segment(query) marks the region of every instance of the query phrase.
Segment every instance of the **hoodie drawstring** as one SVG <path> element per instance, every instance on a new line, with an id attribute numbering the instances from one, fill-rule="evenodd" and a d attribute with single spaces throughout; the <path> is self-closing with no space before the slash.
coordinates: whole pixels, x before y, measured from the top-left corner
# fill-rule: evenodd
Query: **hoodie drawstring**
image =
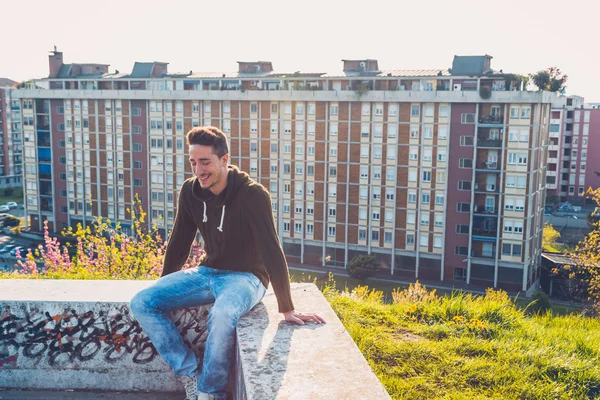
<path id="1" fill-rule="evenodd" d="M 221 232 L 223 231 L 223 226 L 225 211 L 225 205 L 223 205 L 222 208 L 222 213 L 221 218 L 220 225 L 217 229 Z"/>
<path id="2" fill-rule="evenodd" d="M 219 227 L 217 228 L 221 233 L 223 230 L 223 225 L 225 213 L 225 205 L 223 205 L 222 208 L 222 213 Z M 206 212 L 207 210 L 206 202 L 203 202 L 204 205 L 203 218 L 202 222 L 205 223 L 208 221 Z"/>

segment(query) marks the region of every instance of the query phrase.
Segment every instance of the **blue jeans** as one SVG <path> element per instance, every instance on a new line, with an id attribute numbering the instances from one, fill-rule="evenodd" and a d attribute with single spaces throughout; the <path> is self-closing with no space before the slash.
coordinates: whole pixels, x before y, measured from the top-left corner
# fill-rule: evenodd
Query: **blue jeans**
<path id="1" fill-rule="evenodd" d="M 199 373 L 199 361 L 194 352 L 187 347 L 174 323 L 166 314 L 171 311 L 215 302 L 209 313 L 207 325 L 208 334 L 201 374 L 198 385 L 201 392 L 212 394 L 217 399 L 225 399 L 230 370 L 234 355 L 235 329 L 239 318 L 261 301 L 267 289 L 253 273 L 219 270 L 199 265 L 199 267 L 179 271 L 158 279 L 155 284 L 137 293 L 130 302 L 131 311 L 161 356 L 177 376 L 193 377 Z"/>

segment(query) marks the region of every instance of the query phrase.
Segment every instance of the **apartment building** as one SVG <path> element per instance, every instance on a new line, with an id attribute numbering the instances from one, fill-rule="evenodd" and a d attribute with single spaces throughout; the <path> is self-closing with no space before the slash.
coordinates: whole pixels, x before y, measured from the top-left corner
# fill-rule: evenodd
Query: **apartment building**
<path id="1" fill-rule="evenodd" d="M 392 275 L 461 287 L 497 287 L 515 291 L 535 289 L 540 264 L 550 108 L 557 95 L 546 92 L 526 92 L 508 76 L 491 69 L 491 56 L 455 56 L 451 68 L 424 70 L 380 70 L 377 60 L 342 60 L 343 70 L 338 73 L 277 73 L 270 61 L 238 62 L 237 72 L 213 73 L 169 73 L 167 62 L 135 63 L 131 73 L 110 72 L 106 64 L 64 64 L 61 52 L 50 54 L 50 77 L 36 81 L 49 89 L 19 90 L 17 95 L 23 107 L 22 118 L 33 118 L 33 125 L 24 125 L 25 152 L 26 213 L 32 229 L 40 229 L 45 220 L 54 232 L 100 215 L 120 222 L 127 230 L 134 196 L 139 196 L 152 221 L 167 230 L 173 225 L 179 185 L 190 175 L 184 143 L 185 133 L 194 126 L 209 125 L 219 126 L 230 137 L 230 159 L 271 191 L 273 211 L 284 250 L 290 262 L 342 267 L 357 254 L 374 253 L 383 269 Z"/>
<path id="2" fill-rule="evenodd" d="M 13 187 L 18 187 L 22 186 L 22 139 L 21 134 L 22 124 L 20 112 L 20 101 L 11 99 L 11 94 L 18 82 L 5 78 L 0 78 L 0 188 Z"/>
<path id="3" fill-rule="evenodd" d="M 569 96 L 553 105 L 549 131 L 549 142 L 547 180 L 547 192 L 548 200 L 552 202 L 569 202 L 575 205 L 596 204 L 584 197 L 588 188 L 600 188 L 600 160 L 593 156 L 593 149 L 600 149 L 600 111 L 595 104 L 585 104 L 583 98 L 578 96 Z"/>

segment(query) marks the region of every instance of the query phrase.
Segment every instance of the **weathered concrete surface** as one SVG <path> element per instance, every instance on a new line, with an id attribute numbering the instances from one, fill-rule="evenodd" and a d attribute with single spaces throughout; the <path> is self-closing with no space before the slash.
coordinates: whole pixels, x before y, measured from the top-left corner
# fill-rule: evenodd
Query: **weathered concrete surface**
<path id="1" fill-rule="evenodd" d="M 0 280 L 0 388 L 57 389 L 83 389 L 101 391 L 138 391 L 173 392 L 181 389 L 168 366 L 164 363 L 130 314 L 127 303 L 135 293 L 150 285 L 153 281 L 100 281 Z M 271 289 L 261 303 L 239 321 L 236 367 L 236 399 L 262 400 L 277 399 L 386 399 L 390 398 L 324 297 L 314 284 L 292 284 L 292 295 L 298 311 L 314 312 L 324 317 L 328 324 L 297 326 L 283 322 Z M 210 306 L 181 310 L 172 315 L 191 347 L 201 354 L 206 332 L 205 323 Z M 7 399 L 6 393 L 11 393 L 16 399 L 55 398 L 43 397 L 43 393 L 63 399 L 95 399 L 122 398 L 115 393 L 96 393 L 64 392 L 16 392 L 0 391 L 0 399 Z"/>
<path id="2" fill-rule="evenodd" d="M 242 318 L 238 324 L 238 373 L 244 376 L 237 382 L 243 382 L 248 399 L 257 400 L 279 399 L 283 400 L 354 399 L 391 399 L 335 313 L 322 294 L 314 284 L 295 284 L 293 288 L 292 295 L 297 311 L 313 312 L 324 318 L 327 323 L 323 325 L 310 324 L 298 326 L 282 322 L 277 310 L 276 298 L 272 292 L 268 293 L 260 304 Z"/>
<path id="3" fill-rule="evenodd" d="M 182 400 L 183 397 L 181 393 L 142 393 L 120 392 L 113 392 L 103 393 L 83 391 L 41 391 L 19 390 L 0 390 L 0 400 L 112 400 L 116 399 L 121 400 Z"/>
<path id="4" fill-rule="evenodd" d="M 0 387 L 9 388 L 52 389 L 70 389 L 174 392 L 182 390 L 171 370 L 158 355 L 148 339 L 130 313 L 128 303 L 135 293 L 150 285 L 153 281 L 77 281 L 55 280 L 0 280 Z M 186 342 L 200 355 L 203 351 L 209 305 L 175 312 L 170 315 L 184 336 Z"/>

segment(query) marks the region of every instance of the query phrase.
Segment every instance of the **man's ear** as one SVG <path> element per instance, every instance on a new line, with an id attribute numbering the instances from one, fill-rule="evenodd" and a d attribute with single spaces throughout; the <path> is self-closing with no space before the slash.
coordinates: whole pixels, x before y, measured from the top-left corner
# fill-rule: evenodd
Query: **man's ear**
<path id="1" fill-rule="evenodd" d="M 225 154 L 222 158 L 223 165 L 226 166 L 228 165 L 229 158 L 229 154 Z"/>

